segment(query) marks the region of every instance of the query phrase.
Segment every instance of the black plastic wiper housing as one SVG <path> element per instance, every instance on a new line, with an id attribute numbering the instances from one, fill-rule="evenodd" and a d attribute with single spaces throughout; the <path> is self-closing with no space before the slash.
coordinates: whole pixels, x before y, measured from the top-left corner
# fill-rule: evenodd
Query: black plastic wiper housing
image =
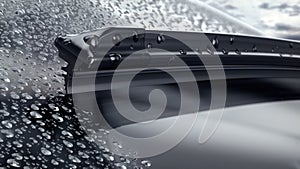
<path id="1" fill-rule="evenodd" d="M 124 69 L 124 72 L 130 73 L 131 69 L 135 69 L 147 67 L 149 65 L 138 65 L 142 60 L 144 64 L 146 59 L 149 62 L 155 60 L 159 62 L 160 59 L 171 59 L 169 53 L 179 56 L 189 67 L 193 72 L 197 80 L 208 80 L 205 70 L 210 69 L 218 69 L 221 65 L 214 65 L 213 61 L 210 65 L 203 65 L 197 54 L 207 59 L 217 57 L 221 59 L 224 70 L 228 79 L 235 78 L 285 77 L 298 77 L 300 74 L 300 43 L 296 41 L 279 39 L 228 34 L 193 32 L 159 31 L 136 28 L 105 28 L 76 35 L 57 37 L 55 44 L 59 50 L 59 56 L 69 63 L 65 69 L 68 74 L 66 78 L 67 89 L 72 84 L 73 72 L 77 72 L 76 78 L 81 78 L 83 82 L 85 78 L 91 72 L 97 71 L 96 90 L 105 90 L 109 89 L 110 79 L 118 65 L 128 56 L 143 49 L 156 48 L 162 49 L 169 52 L 163 53 L 156 53 L 146 52 L 142 55 L 135 56 L 130 58 L 134 66 Z M 141 84 L 146 83 L 160 84 L 167 83 L 171 81 L 159 75 L 159 71 L 152 70 L 142 72 Z M 202 45 L 207 42 L 199 37 L 204 34 L 210 42 L 205 49 L 192 49 L 179 39 L 175 39 L 168 35 L 174 35 L 182 37 L 191 43 Z M 186 70 L 168 65 L 159 65 L 174 71 L 182 71 L 183 76 Z M 108 42 L 100 40 L 105 38 L 109 39 L 113 42 L 114 46 L 104 53 L 109 46 Z M 69 93 L 81 91 L 74 91 L 68 90 Z M 123 40 L 122 37 L 128 37 Z M 99 59 L 102 55 L 103 58 Z"/>

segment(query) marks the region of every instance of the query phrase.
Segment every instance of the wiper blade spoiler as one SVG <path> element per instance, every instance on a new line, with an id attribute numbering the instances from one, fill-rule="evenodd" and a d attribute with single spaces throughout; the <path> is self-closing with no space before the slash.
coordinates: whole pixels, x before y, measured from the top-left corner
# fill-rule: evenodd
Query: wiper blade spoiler
<path id="1" fill-rule="evenodd" d="M 171 59 L 167 55 L 173 54 L 178 56 L 184 60 L 197 77 L 197 72 L 199 75 L 197 80 L 208 80 L 207 76 L 202 75 L 208 69 L 217 69 L 224 68 L 226 74 L 226 78 L 250 78 L 273 77 L 298 77 L 300 68 L 300 45 L 299 41 L 240 35 L 195 32 L 161 31 L 141 29 L 139 28 L 105 28 L 88 32 L 72 36 L 57 37 L 55 44 L 59 50 L 60 57 L 67 61 L 69 65 L 65 69 L 68 73 L 66 80 L 67 87 L 71 85 L 72 77 L 74 78 L 74 71 L 78 74 L 75 78 L 84 78 L 96 72 L 97 76 L 100 80 L 95 79 L 97 85 L 96 90 L 106 90 L 110 87 L 103 87 L 105 82 L 110 83 L 110 79 L 118 66 L 126 57 L 136 51 L 151 48 L 158 48 L 169 52 L 153 53 L 150 52 L 145 54 L 149 60 Z M 214 49 L 191 49 L 180 41 L 164 35 L 171 35 L 182 36 L 185 40 L 195 44 L 199 44 L 208 43 L 199 37 L 204 34 L 207 37 Z M 169 83 L 165 77 L 159 78 L 159 71 L 152 70 L 152 73 L 146 72 L 142 72 L 148 80 L 144 80 L 140 78 L 142 84 L 151 82 L 164 83 Z M 220 57 L 223 65 L 205 65 L 198 59 L 198 53 L 202 57 L 211 58 L 216 57 Z M 110 37 L 112 41 L 119 39 L 124 33 L 128 38 L 115 42 L 115 46 L 110 49 L 108 53 L 103 53 L 104 49 L 110 45 L 100 39 Z M 131 67 L 122 70 L 123 76 L 130 74 L 132 70 L 136 71 L 136 69 L 143 68 L 143 66 Z M 96 50 L 91 49 L 91 44 L 86 42 L 91 42 L 92 38 L 96 38 L 99 43 Z M 185 70 L 177 67 L 171 67 L 168 65 L 159 65 L 174 71 L 182 71 L 183 76 Z M 132 58 L 132 63 L 138 63 L 146 58 L 137 56 Z M 121 56 L 116 62 L 111 59 L 111 54 L 117 54 Z M 90 57 L 89 53 L 93 53 L 93 57 Z M 99 60 L 98 56 L 105 56 Z"/>

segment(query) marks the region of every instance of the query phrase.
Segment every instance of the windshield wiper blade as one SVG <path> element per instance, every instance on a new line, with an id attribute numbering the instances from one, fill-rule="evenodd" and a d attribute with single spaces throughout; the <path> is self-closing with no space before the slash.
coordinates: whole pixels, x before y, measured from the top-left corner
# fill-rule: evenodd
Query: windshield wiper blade
<path id="1" fill-rule="evenodd" d="M 276 39 L 250 36 L 227 34 L 192 32 L 158 31 L 133 28 L 106 28 L 76 35 L 61 36 L 56 39 L 55 44 L 59 51 L 59 56 L 69 63 L 65 69 L 67 73 L 65 78 L 67 93 L 71 95 L 80 109 L 86 109 L 91 112 L 97 112 L 97 105 L 103 115 L 110 126 L 115 127 L 134 123 L 118 113 L 111 94 L 112 91 L 122 92 L 127 89 L 114 89 L 113 86 L 124 87 L 123 83 L 127 83 L 131 76 L 135 75 L 134 79 L 130 84 L 133 104 L 143 110 L 148 108 L 148 102 L 142 98 L 148 98 L 149 90 L 158 89 L 164 91 L 171 101 L 160 118 L 175 116 L 180 104 L 180 99 L 177 83 L 190 82 L 190 78 L 186 77 L 190 70 L 195 77 L 200 93 L 205 93 L 201 97 L 201 104 L 200 111 L 210 109 L 212 104 L 208 101 L 212 98 L 209 93 L 211 89 L 210 80 L 226 80 L 228 89 L 226 107 L 254 103 L 299 98 L 299 94 L 293 90 L 283 88 L 286 92 L 272 92 L 278 90 L 284 90 L 279 86 L 270 84 L 268 79 L 277 78 L 284 78 L 289 79 L 300 78 L 300 43 L 292 40 Z M 174 55 L 182 59 L 187 66 L 165 63 L 172 62 Z M 219 76 L 210 77 L 207 71 L 221 71 L 225 72 L 225 76 Z M 113 85 L 112 80 L 116 76 L 122 77 L 124 81 L 116 81 L 121 84 Z M 161 70 L 166 70 L 177 75 L 176 81 Z M 189 42 L 200 48 L 192 48 L 182 42 Z M 125 67 L 120 65 L 127 60 L 130 64 Z M 186 99 L 199 99 L 192 95 Z M 151 50 L 155 48 L 163 50 L 159 52 Z M 219 59 L 221 64 L 214 62 L 214 59 Z M 209 60 L 204 65 L 202 59 Z M 281 84 L 286 85 L 285 79 Z M 121 36 L 128 37 L 122 40 Z M 177 39 L 173 37 L 180 37 L 183 39 Z M 95 97 L 95 103 L 91 97 Z M 121 102 L 126 99 L 122 97 Z M 86 98 L 89 105 L 85 102 Z"/>
<path id="2" fill-rule="evenodd" d="M 143 54 L 137 55 L 128 59 L 133 63 L 132 66 L 117 70 L 124 77 L 129 76 L 133 73 L 148 67 L 148 65 L 139 65 L 140 62 L 150 62 L 154 61 L 157 63 L 164 59 L 171 60 L 170 54 L 179 56 L 189 67 L 172 66 L 165 64 L 158 65 L 171 71 L 177 72 L 182 77 L 182 82 L 185 82 L 185 72 L 192 70 L 195 76 L 196 80 L 213 80 L 207 76 L 207 70 L 213 71 L 215 70 L 224 69 L 227 79 L 246 78 L 287 77 L 300 77 L 300 45 L 299 41 L 240 35 L 214 33 L 192 32 L 166 31 L 149 30 L 138 28 L 134 28 L 112 27 L 113 28 L 105 28 L 76 35 L 62 36 L 56 39 L 55 44 L 59 50 L 59 56 L 69 63 L 65 70 L 67 71 L 66 82 L 68 93 L 90 92 L 83 86 L 91 84 L 86 84 L 86 79 L 92 74 L 96 74 L 96 91 L 107 90 L 111 89 L 110 81 L 116 69 L 123 60 L 137 51 L 144 50 Z M 162 71 L 155 69 L 139 72 L 139 77 L 134 80 L 139 82 L 134 85 L 145 85 L 164 84 L 173 83 L 172 79 L 162 75 Z M 204 65 L 199 57 L 211 58 L 218 57 L 222 61 L 222 65 L 211 63 Z M 206 45 L 206 47 L 198 49 L 192 49 L 181 41 L 187 41 L 193 44 Z M 150 48 L 158 48 L 168 52 L 152 52 L 144 49 Z M 75 78 L 83 83 L 73 87 L 71 91 L 72 82 Z M 112 41 L 114 45 L 110 47 L 110 42 L 102 39 L 108 39 Z M 172 37 L 180 37 L 184 39 L 176 39 Z M 203 35 L 208 38 L 204 39 L 200 37 Z M 127 38 L 122 40 L 122 36 Z M 223 77 L 213 77 L 217 79 Z M 210 44 L 206 40 L 208 39 Z"/>

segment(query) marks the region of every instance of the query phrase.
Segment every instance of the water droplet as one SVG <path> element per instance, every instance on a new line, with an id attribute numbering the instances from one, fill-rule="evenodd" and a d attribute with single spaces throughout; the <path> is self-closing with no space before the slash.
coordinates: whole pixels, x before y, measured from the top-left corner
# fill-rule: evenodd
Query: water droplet
<path id="1" fill-rule="evenodd" d="M 104 154 L 103 153 L 103 157 L 110 161 L 114 161 L 115 160 L 113 156 L 112 155 Z"/>
<path id="2" fill-rule="evenodd" d="M 7 128 L 12 128 L 13 127 L 12 123 L 8 120 L 5 120 L 1 122 L 2 125 Z"/>
<path id="3" fill-rule="evenodd" d="M 96 47 L 98 43 L 97 40 L 98 42 L 97 38 L 98 40 L 97 36 L 88 36 L 84 37 L 85 44 L 86 43 L 92 47 Z"/>
<path id="4" fill-rule="evenodd" d="M 23 158 L 23 156 L 18 153 L 14 153 L 10 156 L 14 157 L 14 159 L 18 160 L 22 160 Z M 20 143 L 19 142 L 19 144 L 20 144 Z"/>
<path id="5" fill-rule="evenodd" d="M 14 159 L 7 159 L 7 164 L 8 164 L 13 167 L 17 167 L 17 168 L 21 167 L 19 162 L 18 162 Z"/>
<path id="6" fill-rule="evenodd" d="M 47 156 L 51 155 L 52 154 L 51 151 L 50 151 L 45 148 L 41 148 L 42 155 L 43 154 Z"/>
<path id="7" fill-rule="evenodd" d="M 20 96 L 15 92 L 10 92 L 10 95 L 12 99 L 20 99 Z"/>
<path id="8" fill-rule="evenodd" d="M 187 53 L 185 50 L 181 49 L 180 48 L 179 53 L 182 55 L 186 55 Z"/>
<path id="9" fill-rule="evenodd" d="M 68 157 L 72 162 L 77 163 L 81 163 L 81 160 L 78 158 L 72 155 L 68 155 Z"/>
<path id="10" fill-rule="evenodd" d="M 20 148 L 24 147 L 23 146 L 20 142 L 16 141 L 13 141 L 13 145 L 14 143 L 15 147 Z"/>
<path id="11" fill-rule="evenodd" d="M 30 100 L 34 98 L 33 97 L 27 93 L 23 93 L 21 94 L 23 98 L 24 97 L 26 100 Z"/>
<path id="12" fill-rule="evenodd" d="M 37 105 L 33 104 L 32 103 L 31 107 L 33 110 L 38 111 L 39 109 L 39 107 Z"/>
<path id="13" fill-rule="evenodd" d="M 52 117 L 59 122 L 63 122 L 64 121 L 63 118 L 56 114 L 53 114 Z"/>
<path id="14" fill-rule="evenodd" d="M 120 54 L 109 54 L 110 62 L 114 64 L 120 62 L 120 61 L 122 57 Z"/>
<path id="15" fill-rule="evenodd" d="M 121 42 L 121 36 L 119 34 L 115 34 L 112 38 L 113 45 L 114 44 L 117 46 L 119 46 Z"/>
<path id="16" fill-rule="evenodd" d="M 44 47 L 44 46 L 42 42 L 37 41 L 36 40 L 35 45 L 39 47 Z"/>
<path id="17" fill-rule="evenodd" d="M 219 45 L 219 42 L 216 36 L 212 41 L 212 45 L 217 49 Z"/>
<path id="18" fill-rule="evenodd" d="M 0 115 L 3 116 L 9 116 L 11 114 L 5 110 L 0 110 Z"/>
<path id="19" fill-rule="evenodd" d="M 157 38 L 157 43 L 159 44 L 165 41 L 165 37 L 162 35 L 158 35 Z"/>
<path id="20" fill-rule="evenodd" d="M 1 133 L 5 135 L 6 138 L 10 138 L 14 137 L 14 135 L 13 131 L 9 130 L 3 130 L 5 129 L 1 130 Z"/>
<path id="21" fill-rule="evenodd" d="M 148 49 L 152 48 L 152 44 L 150 43 L 148 43 L 147 46 Z"/>
<path id="22" fill-rule="evenodd" d="M 70 142 L 65 140 L 63 140 L 64 145 L 68 147 L 68 148 L 72 148 L 73 146 L 74 145 Z"/>
<path id="23" fill-rule="evenodd" d="M 41 119 L 42 117 L 43 116 L 36 111 L 31 111 L 30 114 L 33 118 L 37 119 Z"/>
<path id="24" fill-rule="evenodd" d="M 69 132 L 64 130 L 60 133 L 62 133 L 62 135 L 66 136 L 68 138 L 73 139 L 73 135 Z"/>
<path id="25" fill-rule="evenodd" d="M 41 93 L 41 88 L 40 90 L 37 86 L 33 86 L 31 87 L 34 92 L 37 93 Z"/>
<path id="26" fill-rule="evenodd" d="M 24 44 L 21 40 L 17 40 L 16 38 L 15 42 L 20 46 L 22 46 Z"/>
<path id="27" fill-rule="evenodd" d="M 59 165 L 59 162 L 53 159 L 52 158 L 51 163 L 56 166 Z"/>
<path id="28" fill-rule="evenodd" d="M 5 82 L 10 83 L 10 79 L 7 77 L 3 76 L 1 77 L 0 78 L 1 80 Z"/>
<path id="29" fill-rule="evenodd" d="M 234 37 L 230 37 L 230 44 L 232 45 L 234 42 L 235 37 L 234 39 Z"/>
<path id="30" fill-rule="evenodd" d="M 21 15 L 25 14 L 25 10 L 23 9 L 19 9 L 15 11 L 15 14 L 20 15 Z"/>
<path id="31" fill-rule="evenodd" d="M 54 111 L 59 111 L 59 108 L 54 104 L 48 104 L 49 108 L 53 110 Z"/>
<path id="32" fill-rule="evenodd" d="M 151 167 L 151 162 L 147 160 L 143 160 L 142 162 L 141 160 L 141 163 L 143 166 L 149 168 L 147 167 Z"/>
<path id="33" fill-rule="evenodd" d="M 224 55 L 228 55 L 230 53 L 225 49 L 223 49 L 222 52 Z"/>
<path id="34" fill-rule="evenodd" d="M 113 141 L 114 146 L 115 146 L 120 149 L 124 148 L 123 147 L 119 142 L 115 141 Z"/>
<path id="35" fill-rule="evenodd" d="M 8 87 L 5 86 L 5 84 L 0 84 L 0 90 L 3 91 L 8 91 L 9 90 Z"/>
<path id="36" fill-rule="evenodd" d="M 90 156 L 85 153 L 81 151 L 78 151 L 78 154 L 81 158 L 88 159 Z"/>

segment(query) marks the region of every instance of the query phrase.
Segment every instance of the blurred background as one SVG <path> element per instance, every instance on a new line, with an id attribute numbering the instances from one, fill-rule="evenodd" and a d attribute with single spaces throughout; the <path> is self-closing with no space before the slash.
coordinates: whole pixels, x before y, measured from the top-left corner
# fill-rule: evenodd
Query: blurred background
<path id="1" fill-rule="evenodd" d="M 250 1 L 230 0 L 204 0 L 205 3 L 231 16 L 252 26 L 271 36 L 285 37 L 290 38 L 300 39 L 300 0 L 288 0 L 284 1 L 278 0 L 254 0 Z"/>

